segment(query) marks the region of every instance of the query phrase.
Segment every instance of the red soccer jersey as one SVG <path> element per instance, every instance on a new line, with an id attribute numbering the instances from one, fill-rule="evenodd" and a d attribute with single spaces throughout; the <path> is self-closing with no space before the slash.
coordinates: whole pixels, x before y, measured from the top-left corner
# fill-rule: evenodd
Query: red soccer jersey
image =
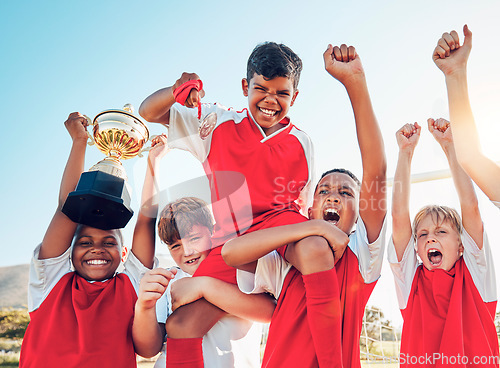
<path id="1" fill-rule="evenodd" d="M 187 150 L 201 161 L 208 178 L 212 199 L 212 208 L 216 224 L 213 237 L 215 246 L 223 245 L 226 241 L 247 231 L 252 225 L 259 224 L 258 228 L 266 228 L 263 224 L 272 217 L 291 211 L 298 213 L 300 208 L 297 202 L 305 201 L 312 177 L 312 144 L 308 136 L 296 127 L 286 117 L 282 122 L 283 128 L 266 137 L 260 126 L 253 121 L 246 109 L 240 112 L 229 110 L 218 105 L 203 104 L 202 109 L 202 116 L 212 113 L 217 114 L 217 122 L 207 127 L 200 126 L 196 109 L 189 109 L 176 103 L 170 110 L 169 147 Z"/>
<path id="2" fill-rule="evenodd" d="M 262 363 L 262 368 L 301 367 L 305 367 L 312 368 L 319 367 L 312 338 L 307 319 L 305 287 L 302 279 L 302 275 L 295 268 L 291 268 L 286 277 L 283 283 L 282 291 L 278 299 L 277 305 L 271 321 L 268 337 Z"/>
<path id="3" fill-rule="evenodd" d="M 90 283 L 72 271 L 63 276 L 50 292 L 39 308 L 30 313 L 31 320 L 25 334 L 21 350 L 20 367 L 81 368 L 110 367 L 136 367 L 136 358 L 131 333 L 135 303 L 137 299 L 136 292 L 129 279 L 125 274 L 119 274 L 107 281 Z"/>
<path id="4" fill-rule="evenodd" d="M 302 276 L 295 268 L 289 266 L 277 253 L 272 253 L 259 260 L 255 277 L 243 271 L 238 271 L 238 279 L 240 288 L 246 292 L 259 292 L 266 291 L 279 295 L 277 305 L 271 321 L 270 329 L 263 360 L 263 367 L 318 367 L 315 350 L 307 318 L 307 312 L 305 288 Z M 385 229 L 385 223 L 379 237 L 375 242 L 368 244 L 366 237 L 366 230 L 361 219 L 359 219 L 356 230 L 350 237 L 350 243 L 343 256 L 335 265 L 336 274 L 339 284 L 342 326 L 342 355 L 344 368 L 360 368 L 359 341 L 365 307 L 380 274 L 382 260 Z"/>
<path id="5" fill-rule="evenodd" d="M 420 264 L 415 250 L 413 237 L 409 242 L 401 259 L 397 257 L 394 244 L 389 245 L 388 256 L 395 279 L 399 304 L 404 320 L 401 343 L 400 363 L 401 367 L 498 367 L 499 353 L 498 341 L 494 320 L 496 305 L 496 292 L 494 266 L 487 236 L 483 233 L 483 244 L 481 250 L 464 228 L 461 237 L 463 254 L 450 271 L 440 269 L 428 270 Z"/>
<path id="6" fill-rule="evenodd" d="M 360 337 L 365 309 L 368 300 L 377 282 L 366 283 L 359 271 L 359 262 L 357 257 L 348 246 L 341 259 L 337 262 L 335 266 L 340 289 L 340 302 L 342 310 L 342 347 L 344 363 L 344 368 L 360 368 Z"/>
<path id="7" fill-rule="evenodd" d="M 283 286 L 282 293 L 279 298 L 271 323 L 262 367 L 318 367 L 312 338 L 307 319 L 307 315 L 305 289 L 301 274 L 293 267 L 286 277 Z M 361 367 L 360 358 L 359 342 L 365 307 L 377 281 L 366 284 L 359 271 L 358 258 L 348 247 L 343 256 L 336 264 L 337 277 L 339 282 L 342 313 L 342 352 L 344 368 L 354 367 Z"/>
<path id="8" fill-rule="evenodd" d="M 308 136 L 291 124 L 288 118 L 283 119 L 281 129 L 267 137 L 260 126 L 253 121 L 246 109 L 238 112 L 216 105 L 202 104 L 202 117 L 214 112 L 218 117 L 213 125 L 203 126 L 198 119 L 197 109 L 190 109 L 176 103 L 170 110 L 170 119 L 168 143 L 170 147 L 189 151 L 202 162 L 210 187 L 215 225 L 212 241 L 214 249 L 200 266 L 194 276 L 210 276 L 235 284 L 235 269 L 226 265 L 221 258 L 219 247 L 228 240 L 244 233 L 276 226 L 291 224 L 308 220 L 300 212 L 299 202 L 306 202 L 307 194 L 312 178 L 312 144 Z"/>
<path id="9" fill-rule="evenodd" d="M 475 285 L 471 275 L 466 266 L 463 258 L 460 258 L 449 272 L 439 269 L 430 271 L 421 265 L 417 269 L 406 309 L 402 310 L 404 324 L 402 333 L 400 363 L 402 367 L 498 367 L 498 356 L 499 350 L 498 339 L 494 322 L 497 301 L 484 302 Z"/>

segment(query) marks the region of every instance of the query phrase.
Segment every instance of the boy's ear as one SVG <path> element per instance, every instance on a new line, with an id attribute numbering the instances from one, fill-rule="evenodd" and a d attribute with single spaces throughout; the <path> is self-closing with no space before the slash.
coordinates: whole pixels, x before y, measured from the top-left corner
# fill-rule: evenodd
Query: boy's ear
<path id="1" fill-rule="evenodd" d="M 294 102 L 295 102 L 295 98 L 296 99 L 299 92 L 299 90 L 295 90 L 295 92 L 293 94 L 292 99 L 290 105 L 290 107 L 293 106 Z"/>
<path id="2" fill-rule="evenodd" d="M 248 82 L 246 78 L 243 78 L 242 81 L 242 87 L 243 93 L 245 97 L 248 97 L 248 90 L 249 86 Z"/>
<path id="3" fill-rule="evenodd" d="M 312 207 L 309 207 L 308 210 L 308 218 L 311 219 L 312 211 Z"/>
<path id="4" fill-rule="evenodd" d="M 123 264 L 126 260 L 128 255 L 128 249 L 124 244 L 122 247 L 121 261 Z"/>

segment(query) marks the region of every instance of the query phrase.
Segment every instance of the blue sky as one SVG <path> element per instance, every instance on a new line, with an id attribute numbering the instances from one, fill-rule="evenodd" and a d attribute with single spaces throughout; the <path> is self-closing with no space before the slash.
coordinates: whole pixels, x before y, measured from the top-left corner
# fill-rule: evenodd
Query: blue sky
<path id="1" fill-rule="evenodd" d="M 56 207 L 59 182 L 71 143 L 63 123 L 70 112 L 79 111 L 92 117 L 101 111 L 131 103 L 137 108 L 145 97 L 156 89 L 173 84 L 183 71 L 197 72 L 204 81 L 207 101 L 237 108 L 246 107 L 246 101 L 241 92 L 241 80 L 245 75 L 247 57 L 256 44 L 269 40 L 285 43 L 300 55 L 304 63 L 297 102 L 290 112 L 291 119 L 314 140 L 318 174 L 332 167 L 348 167 L 361 176 L 352 112 L 344 88 L 324 71 L 322 55 L 328 43 L 355 45 L 363 63 L 376 114 L 384 135 L 390 176 L 394 173 L 397 151 L 394 133 L 404 123 L 418 121 L 422 126 L 428 117 L 448 117 L 444 79 L 431 60 L 432 50 L 441 34 L 452 29 L 460 30 L 465 22 L 473 32 L 473 48 L 469 64 L 469 86 L 472 104 L 485 151 L 491 158 L 500 159 L 500 148 L 494 139 L 500 135 L 500 72 L 498 65 L 500 54 L 496 41 L 500 30 L 497 19 L 500 9 L 499 1 L 343 1 L 255 1 L 242 3 L 231 1 L 125 1 L 45 2 L 20 0 L 0 2 L 0 83 L 1 119 L 3 131 L 0 155 L 2 162 L 0 232 L 2 240 L 0 266 L 28 263 L 32 250 L 41 239 Z M 200 166 L 184 152 L 171 152 L 162 163 L 162 182 L 164 189 L 203 175 Z M 412 211 L 430 202 L 457 206 L 450 179 L 412 187 Z M 414 158 L 413 173 L 446 169 L 446 160 L 436 143 L 425 131 Z M 374 293 L 373 303 L 394 311 L 395 300 L 384 296 L 393 292 L 391 271 L 384 266 L 384 273 Z M 125 163 L 133 193 L 133 204 L 136 209 L 144 171 L 144 159 L 135 158 Z M 481 194 L 481 203 L 490 240 L 498 239 L 499 214 Z M 87 151 L 86 170 L 104 156 L 91 146 Z M 148 124 L 153 134 L 162 133 L 162 127 Z M 124 231 L 129 240 L 135 217 Z M 494 251 L 495 258 L 499 259 L 500 251 Z"/>

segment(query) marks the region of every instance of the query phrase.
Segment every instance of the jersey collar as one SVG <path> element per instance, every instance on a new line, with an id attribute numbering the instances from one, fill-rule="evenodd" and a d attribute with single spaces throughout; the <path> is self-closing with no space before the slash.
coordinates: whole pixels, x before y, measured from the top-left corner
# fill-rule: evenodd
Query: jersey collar
<path id="1" fill-rule="evenodd" d="M 287 130 L 291 125 L 290 118 L 288 117 L 283 118 L 282 120 L 279 124 L 283 125 L 282 126 L 281 128 L 268 136 L 265 134 L 261 126 L 257 123 L 256 122 L 251 113 L 247 108 L 247 113 L 249 118 L 254 125 L 260 133 L 262 137 L 261 141 L 259 142 L 263 143 Z M 288 123 L 286 124 L 281 124 L 281 122 L 286 122 Z"/>

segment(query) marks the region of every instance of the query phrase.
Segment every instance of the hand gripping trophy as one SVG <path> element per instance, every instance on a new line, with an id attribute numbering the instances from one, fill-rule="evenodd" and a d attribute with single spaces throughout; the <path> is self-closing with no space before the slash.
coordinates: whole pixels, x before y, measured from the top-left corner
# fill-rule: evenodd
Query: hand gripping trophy
<path id="1" fill-rule="evenodd" d="M 121 110 L 106 110 L 98 114 L 89 125 L 93 125 L 93 134 L 89 136 L 90 140 L 89 145 L 95 144 L 100 151 L 108 156 L 82 174 L 75 190 L 69 194 L 63 207 L 62 211 L 74 222 L 105 230 L 122 228 L 126 226 L 133 214 L 130 204 L 130 191 L 125 170 L 119 159 L 128 159 L 134 157 L 144 151 L 143 147 L 149 138 L 149 132 L 147 127 L 140 119 L 133 115 L 133 107 L 129 103 Z"/>

